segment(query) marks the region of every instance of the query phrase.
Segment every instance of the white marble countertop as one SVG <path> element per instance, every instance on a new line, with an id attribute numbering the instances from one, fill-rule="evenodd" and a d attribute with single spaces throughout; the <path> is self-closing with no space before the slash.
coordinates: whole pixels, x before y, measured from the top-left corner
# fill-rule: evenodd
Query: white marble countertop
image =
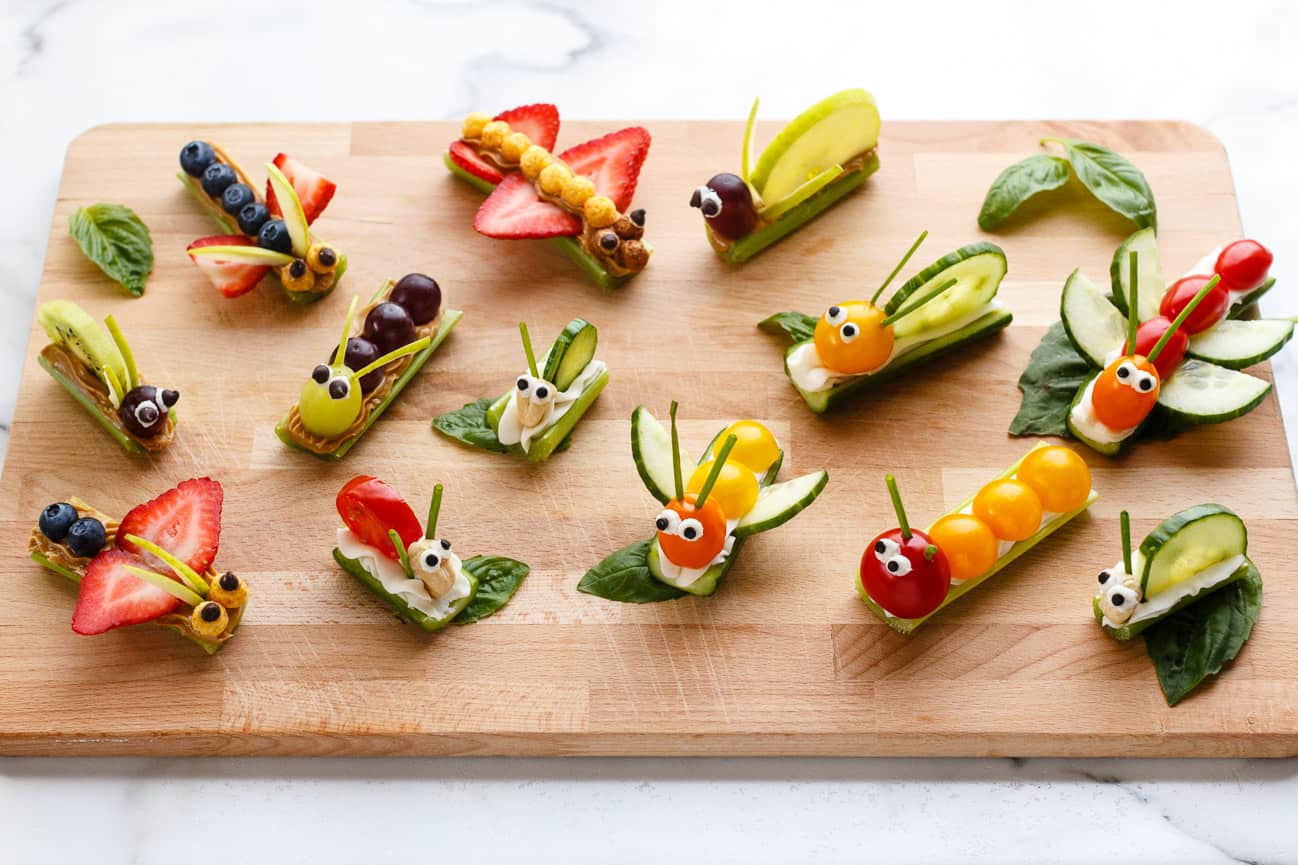
<path id="1" fill-rule="evenodd" d="M 826 0 L 781 4 L 775 17 L 758 2 L 434 2 L 427 0 L 189 4 L 168 1 L 0 0 L 0 164 L 6 167 L 0 222 L 0 293 L 11 309 L 0 321 L 0 420 L 7 435 L 65 145 L 83 129 L 107 121 L 320 120 L 457 118 L 470 109 L 543 98 L 560 103 L 567 118 L 741 117 L 753 93 L 762 95 L 764 117 L 790 116 L 820 94 L 860 82 L 878 94 L 885 118 L 1184 118 L 1203 124 L 1221 138 L 1230 153 L 1246 230 L 1274 247 L 1281 281 L 1264 305 L 1272 316 L 1298 313 L 1295 281 L 1284 276 L 1298 257 L 1288 196 L 1298 197 L 1298 64 L 1293 63 L 1298 7 L 1284 0 L 1162 3 L 901 3 L 837 8 Z M 871 760 L 66 760 L 0 759 L 0 862 L 68 861 L 82 854 L 104 864 L 219 858 L 233 862 L 317 863 L 424 857 L 473 861 L 652 862 L 1016 862 L 1298 862 L 1297 761 Z M 1292 450 L 1298 450 L 1298 362 L 1290 351 L 1276 369 Z M 280 62 L 287 45 L 322 58 L 306 100 Z"/>

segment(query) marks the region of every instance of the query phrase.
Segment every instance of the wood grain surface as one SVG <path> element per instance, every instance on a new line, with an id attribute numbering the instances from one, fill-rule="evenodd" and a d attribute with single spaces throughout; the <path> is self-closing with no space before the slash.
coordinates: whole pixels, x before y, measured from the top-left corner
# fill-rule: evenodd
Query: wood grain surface
<path id="1" fill-rule="evenodd" d="M 821 418 L 810 413 L 783 376 L 780 344 L 753 325 L 779 309 L 817 310 L 872 289 L 923 227 L 931 233 L 914 266 L 981 237 L 974 218 L 990 180 L 1049 134 L 1095 139 L 1132 157 L 1157 191 L 1164 268 L 1177 273 L 1241 229 L 1226 154 L 1201 128 L 1173 122 L 885 123 L 879 173 L 836 210 L 738 270 L 723 265 L 708 247 L 688 193 L 713 173 L 738 168 L 740 123 L 650 122 L 654 143 L 637 193 L 656 252 L 649 269 L 618 293 L 603 296 L 546 243 L 486 240 L 470 228 L 480 196 L 445 173 L 440 157 L 456 127 L 442 123 L 95 127 L 70 145 L 38 300 L 68 298 L 121 322 L 146 377 L 182 390 L 178 441 L 161 457 L 124 454 L 34 362 L 46 337 L 33 323 L 0 495 L 0 751 L 15 754 L 784 754 L 1272 756 L 1298 754 L 1298 594 L 1291 561 L 1298 497 L 1275 399 L 1240 421 L 1137 447 L 1117 461 L 1086 453 L 1101 500 L 1086 514 L 910 638 L 897 635 L 868 614 L 852 587 L 865 540 L 894 523 L 881 475 L 896 472 L 914 522 L 927 523 L 1031 446 L 1004 433 L 1019 401 L 1014 382 L 1043 331 L 1056 317 L 1062 280 L 1079 264 L 1099 282 L 1129 225 L 1073 188 L 1032 204 L 993 240 L 1007 249 L 1010 272 L 999 294 L 1016 316 L 1010 329 Z M 656 505 L 639 483 L 628 448 L 629 413 L 642 402 L 661 416 L 679 399 L 684 441 L 697 450 L 728 420 L 749 416 L 768 423 L 786 447 L 785 478 L 826 466 L 831 482 L 819 502 L 787 526 L 754 540 L 715 597 L 643 606 L 613 604 L 575 591 L 580 575 L 610 551 L 648 535 Z M 220 565 L 250 580 L 252 604 L 237 638 L 213 659 L 171 633 L 135 628 L 86 639 L 69 630 L 76 588 L 25 558 L 27 536 L 42 505 L 74 494 L 118 514 L 185 478 L 206 473 L 226 486 Z M 1250 550 L 1266 581 L 1264 610 L 1250 642 L 1227 673 L 1173 710 L 1166 708 L 1141 640 L 1122 646 L 1104 637 L 1090 615 L 1095 570 L 1115 559 L 1118 511 L 1130 508 L 1137 538 L 1175 510 L 1208 499 L 1233 507 L 1249 522 Z M 255 175 L 281 149 L 337 180 L 340 190 L 317 228 L 352 258 L 340 290 L 309 309 L 291 305 L 271 280 L 240 300 L 222 299 L 185 257 L 185 245 L 212 227 L 174 178 L 180 144 L 197 136 L 220 142 Z M 511 605 L 488 621 L 431 636 L 404 626 L 332 562 L 336 490 L 356 473 L 382 476 L 421 509 L 435 481 L 447 486 L 440 526 L 462 554 L 497 553 L 530 562 L 533 573 Z M 413 269 L 434 275 L 465 319 L 398 402 L 341 464 L 328 466 L 278 443 L 272 428 L 334 341 L 349 299 Z M 429 430 L 433 416 L 504 388 L 523 365 L 515 322 L 525 317 L 540 345 L 578 314 L 597 324 L 612 380 L 567 451 L 542 466 L 460 447 Z M 127 299 L 84 259 L 66 233 L 68 214 L 95 200 L 130 204 L 151 226 L 158 262 L 143 299 Z M 568 146 L 619 124 L 565 123 L 559 145 Z"/>

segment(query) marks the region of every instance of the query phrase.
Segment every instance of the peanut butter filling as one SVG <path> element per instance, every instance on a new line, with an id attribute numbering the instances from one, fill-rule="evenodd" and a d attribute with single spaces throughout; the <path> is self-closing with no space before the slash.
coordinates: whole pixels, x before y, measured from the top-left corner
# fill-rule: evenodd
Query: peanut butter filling
<path id="1" fill-rule="evenodd" d="M 49 344 L 42 349 L 41 355 L 50 365 L 78 387 L 86 396 L 90 397 L 101 413 L 110 420 L 114 427 L 145 450 L 152 452 L 160 452 L 170 444 L 175 435 L 175 422 L 167 411 L 165 426 L 157 435 L 145 438 L 134 435 L 123 425 L 117 410 L 112 404 L 107 387 L 99 377 L 77 357 L 58 344 Z"/>

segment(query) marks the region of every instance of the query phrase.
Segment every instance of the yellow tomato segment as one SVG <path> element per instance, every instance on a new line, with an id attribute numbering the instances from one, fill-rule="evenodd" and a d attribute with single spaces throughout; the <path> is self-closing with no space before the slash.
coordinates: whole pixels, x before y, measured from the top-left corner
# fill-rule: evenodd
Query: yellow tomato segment
<path id="1" fill-rule="evenodd" d="M 1022 462 L 1016 474 L 1017 479 L 1028 485 L 1037 494 L 1044 510 L 1059 513 L 1070 511 L 1082 506 L 1089 495 L 1092 484 L 1089 469 L 1082 457 L 1067 447 L 1057 445 L 1039 448 L 1031 452 Z"/>
<path id="2" fill-rule="evenodd" d="M 1032 487 L 1017 479 L 1002 479 L 988 483 L 975 496 L 972 507 L 974 515 L 987 524 L 996 537 L 1003 540 L 1018 541 L 1025 540 L 1036 532 L 1040 526 L 1043 510 L 1042 502 Z"/>
<path id="3" fill-rule="evenodd" d="M 997 539 L 987 524 L 972 515 L 964 514 L 950 514 L 939 519 L 931 528 L 928 533 L 932 541 L 941 549 L 947 560 L 952 580 L 966 580 L 981 575 L 990 569 L 998 558 L 999 546 Z"/>
<path id="4" fill-rule="evenodd" d="M 731 434 L 736 435 L 736 442 L 730 453 L 728 461 L 746 466 L 758 475 L 764 475 L 779 456 L 779 445 L 774 435 L 761 423 L 751 420 L 743 420 L 734 423 L 717 438 L 717 444 L 723 443 Z"/>
<path id="5" fill-rule="evenodd" d="M 750 468 L 727 459 L 707 499 L 707 503 L 716 502 L 728 519 L 737 519 L 748 513 L 756 502 L 759 490 L 757 478 Z M 698 495 L 714 466 L 714 460 L 708 460 L 696 468 L 689 478 L 686 488 L 687 495 Z"/>
<path id="6" fill-rule="evenodd" d="M 886 316 L 882 309 L 866 301 L 851 301 L 832 306 L 817 322 L 814 333 L 814 343 L 819 361 L 828 369 L 845 374 L 860 374 L 870 372 L 884 365 L 892 354 L 894 340 L 893 327 L 881 325 Z"/>

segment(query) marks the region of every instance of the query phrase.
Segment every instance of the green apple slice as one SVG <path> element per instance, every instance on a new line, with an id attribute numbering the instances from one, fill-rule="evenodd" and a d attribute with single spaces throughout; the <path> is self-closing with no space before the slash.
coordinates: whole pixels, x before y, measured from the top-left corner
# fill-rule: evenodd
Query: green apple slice
<path id="1" fill-rule="evenodd" d="M 142 580 L 170 594 L 190 606 L 196 606 L 203 603 L 203 598 L 176 580 L 159 573 L 132 565 L 124 565 L 125 570 Z"/>
<path id="2" fill-rule="evenodd" d="M 1065 331 L 1076 349 L 1097 367 L 1103 367 L 1109 353 L 1122 348 L 1126 338 L 1126 319 L 1088 278 L 1078 268 L 1068 277 L 1061 296 L 1060 313 Z"/>
<path id="3" fill-rule="evenodd" d="M 294 256 L 256 246 L 213 245 L 189 249 L 188 253 L 192 255 L 213 257 L 223 261 L 254 265 L 266 265 L 279 268 L 294 261 Z"/>
<path id="4" fill-rule="evenodd" d="M 880 127 L 880 118 L 873 96 L 863 89 L 849 89 L 828 97 L 805 111 L 787 125 L 763 151 L 752 174 L 751 183 L 765 201 L 778 201 L 791 194 L 809 179 L 834 165 L 842 165 L 877 146 Z"/>
<path id="5" fill-rule="evenodd" d="M 826 169 L 804 183 L 783 199 L 765 207 L 761 211 L 762 218 L 773 222 L 787 212 L 813 196 L 825 187 L 840 177 L 844 172 L 843 168 L 836 164 Z"/>
<path id="6" fill-rule="evenodd" d="M 752 152 L 752 140 L 760 99 L 755 97 L 748 116 L 742 142 L 741 167 L 741 179 L 748 184 L 751 174 Z"/>
<path id="7" fill-rule="evenodd" d="M 272 163 L 266 163 L 268 178 L 273 190 L 292 243 L 293 253 L 299 258 L 305 258 L 310 246 L 310 235 L 309 224 L 306 218 L 299 199 L 292 185 L 279 168 Z"/>

